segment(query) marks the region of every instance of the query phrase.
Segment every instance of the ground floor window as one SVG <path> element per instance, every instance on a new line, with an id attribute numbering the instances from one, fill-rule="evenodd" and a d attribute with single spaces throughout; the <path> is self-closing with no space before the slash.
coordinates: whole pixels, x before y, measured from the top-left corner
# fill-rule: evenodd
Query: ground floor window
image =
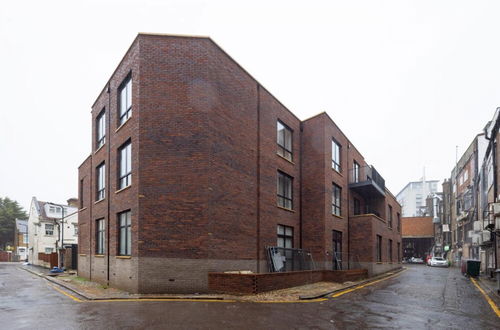
<path id="1" fill-rule="evenodd" d="M 393 247 L 392 249 L 393 242 L 390 238 L 388 241 L 388 247 L 389 261 L 392 262 L 393 260 Z"/>
<path id="2" fill-rule="evenodd" d="M 104 242 L 105 244 L 105 226 L 104 219 L 99 219 L 97 220 L 96 221 L 96 254 L 100 255 L 105 253 Z"/>
<path id="3" fill-rule="evenodd" d="M 377 235 L 376 238 L 376 258 L 377 262 L 382 262 L 382 237 L 379 235 Z"/>
<path id="4" fill-rule="evenodd" d="M 342 232 L 333 230 L 332 232 L 333 262 L 333 269 L 336 270 L 342 270 Z"/>
<path id="5" fill-rule="evenodd" d="M 398 241 L 397 246 L 397 252 L 398 262 L 401 262 L 401 254 L 400 256 L 401 250 L 401 245 Z"/>
<path id="6" fill-rule="evenodd" d="M 281 225 L 277 225 L 277 245 L 278 247 L 287 248 L 293 248 L 293 227 Z"/>
<path id="7" fill-rule="evenodd" d="M 119 226 L 119 255 L 127 255 L 127 256 L 131 255 L 131 212 L 130 210 L 118 214 Z"/>

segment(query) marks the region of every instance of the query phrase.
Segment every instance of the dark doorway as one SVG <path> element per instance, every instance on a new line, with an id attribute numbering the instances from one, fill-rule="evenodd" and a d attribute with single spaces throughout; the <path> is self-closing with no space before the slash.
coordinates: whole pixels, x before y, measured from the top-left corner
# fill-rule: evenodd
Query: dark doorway
<path id="1" fill-rule="evenodd" d="M 333 230 L 332 234 L 333 256 L 333 269 L 336 270 L 342 270 L 342 232 Z"/>
<path id="2" fill-rule="evenodd" d="M 78 256 L 78 245 L 76 244 L 72 244 L 71 251 L 72 254 L 71 259 L 71 269 L 77 270 Z"/>

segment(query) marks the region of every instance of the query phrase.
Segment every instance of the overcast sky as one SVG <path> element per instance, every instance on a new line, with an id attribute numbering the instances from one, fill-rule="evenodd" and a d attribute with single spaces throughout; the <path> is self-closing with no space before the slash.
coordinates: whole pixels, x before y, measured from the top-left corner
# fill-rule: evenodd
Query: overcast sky
<path id="1" fill-rule="evenodd" d="M 390 190 L 396 195 L 407 182 L 420 179 L 425 165 L 427 179 L 443 179 L 449 176 L 455 162 L 455 146 L 463 153 L 477 132 L 481 131 L 500 102 L 500 1 L 374 1 L 247 1 L 245 6 L 238 1 L 123 1 L 2 1 L 0 7 L 0 197 L 9 196 L 28 208 L 32 195 L 41 200 L 60 202 L 77 195 L 77 168 L 91 152 L 91 106 L 138 32 L 208 35 L 302 120 L 325 110 L 372 165 L 383 175 Z"/>

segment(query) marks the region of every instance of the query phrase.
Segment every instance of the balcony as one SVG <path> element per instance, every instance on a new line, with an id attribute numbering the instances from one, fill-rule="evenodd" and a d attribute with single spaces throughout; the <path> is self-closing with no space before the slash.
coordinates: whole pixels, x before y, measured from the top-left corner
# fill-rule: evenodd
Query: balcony
<path id="1" fill-rule="evenodd" d="M 385 181 L 381 175 L 377 172 L 373 166 L 365 166 L 361 167 L 357 167 L 353 168 L 349 171 L 349 188 L 366 198 L 376 198 L 385 197 Z"/>

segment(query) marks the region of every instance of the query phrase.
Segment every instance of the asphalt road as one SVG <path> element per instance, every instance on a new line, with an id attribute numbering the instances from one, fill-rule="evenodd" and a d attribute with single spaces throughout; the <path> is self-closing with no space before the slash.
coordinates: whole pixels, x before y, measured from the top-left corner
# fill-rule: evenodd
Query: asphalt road
<path id="1" fill-rule="evenodd" d="M 470 281 L 459 273 L 457 269 L 431 268 L 421 265 L 413 265 L 400 275 L 323 302 L 305 303 L 271 303 L 181 302 L 164 301 L 160 302 L 131 301 L 123 302 L 77 302 L 55 290 L 49 282 L 20 269 L 18 264 L 0 263 L 0 329 L 360 329 L 383 328 L 422 329 L 500 329 L 500 320 Z"/>

